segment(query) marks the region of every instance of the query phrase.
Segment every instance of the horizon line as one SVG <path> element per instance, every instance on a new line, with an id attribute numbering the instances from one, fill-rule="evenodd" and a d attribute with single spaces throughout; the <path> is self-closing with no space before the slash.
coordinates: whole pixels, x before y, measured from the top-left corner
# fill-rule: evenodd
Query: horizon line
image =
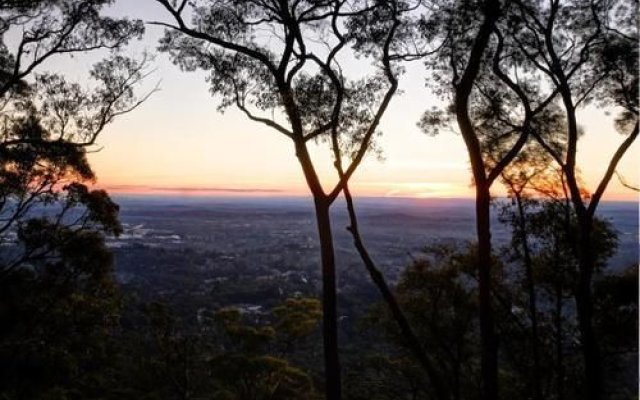
<path id="1" fill-rule="evenodd" d="M 304 193 L 289 193 L 282 191 L 275 194 L 258 193 L 254 194 L 250 192 L 229 192 L 226 194 L 219 192 L 212 192 L 209 194 L 202 194 L 204 193 L 185 195 L 186 192 L 172 191 L 160 192 L 120 192 L 110 193 L 111 197 L 116 198 L 136 197 L 140 198 L 149 197 L 183 198 L 198 199 L 260 199 L 264 200 L 273 199 L 312 199 L 312 195 Z M 358 199 L 397 200 L 426 201 L 474 201 L 475 197 L 461 196 L 456 197 L 450 196 L 434 196 L 430 197 L 406 196 L 389 196 L 370 194 L 362 194 L 354 197 L 357 202 Z M 629 203 L 640 204 L 640 199 L 605 199 L 602 200 L 603 203 Z M 499 200 L 508 200 L 507 195 L 501 196 L 493 196 L 492 199 Z M 343 197 L 342 193 L 339 197 Z"/>
<path id="2" fill-rule="evenodd" d="M 247 188 L 216 186 L 206 187 L 135 185 L 99 185 L 95 188 L 103 189 L 115 196 L 159 196 L 176 197 L 180 196 L 191 197 L 215 197 L 219 198 L 230 197 L 263 198 L 273 197 L 278 198 L 312 198 L 311 194 L 306 191 L 290 190 L 271 188 L 259 188 L 251 187 Z M 466 194 L 454 195 L 449 194 L 439 195 L 435 193 L 411 195 L 405 192 L 396 194 L 359 194 L 354 198 L 403 199 L 420 200 L 424 199 L 451 200 L 474 200 L 475 196 Z M 610 197 L 605 195 L 603 201 L 612 202 L 640 203 L 640 198 L 631 194 L 622 196 L 618 193 L 611 193 Z M 492 197 L 497 199 L 509 197 L 505 194 L 499 194 Z"/>

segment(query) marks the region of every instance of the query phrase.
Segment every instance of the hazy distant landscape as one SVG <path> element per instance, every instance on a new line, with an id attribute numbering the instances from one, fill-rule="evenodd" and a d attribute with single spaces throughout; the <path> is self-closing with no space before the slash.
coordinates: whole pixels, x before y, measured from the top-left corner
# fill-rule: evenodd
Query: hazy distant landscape
<path id="1" fill-rule="evenodd" d="M 242 307 L 269 306 L 297 294 L 316 295 L 320 292 L 320 260 L 311 200 L 307 198 L 272 198 L 178 197 L 129 196 L 117 198 L 124 232 L 120 237 L 109 239 L 108 244 L 115 252 L 115 269 L 118 280 L 130 291 L 147 300 L 163 300 L 181 309 L 181 314 L 194 317 L 197 309 L 233 305 Z M 420 257 L 423 246 L 441 243 L 462 244 L 472 241 L 475 234 L 472 200 L 453 199 L 365 198 L 357 203 L 364 238 L 372 254 L 390 281 L 394 282 L 413 259 Z M 345 228 L 348 224 L 345 207 L 338 203 L 332 215 L 338 265 L 338 288 L 377 301 L 379 296 L 367 276 Z M 610 273 L 638 263 L 638 205 L 630 202 L 610 202 L 603 204 L 601 216 L 611 221 L 618 233 L 619 242 L 618 251 L 609 261 Z M 494 211 L 493 232 L 496 247 L 508 246 L 509 229 L 499 222 Z"/>

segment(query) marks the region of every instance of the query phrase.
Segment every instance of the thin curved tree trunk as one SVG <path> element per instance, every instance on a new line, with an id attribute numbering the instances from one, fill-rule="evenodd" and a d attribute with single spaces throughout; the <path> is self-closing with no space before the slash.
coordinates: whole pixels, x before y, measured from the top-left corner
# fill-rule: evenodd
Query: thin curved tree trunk
<path id="1" fill-rule="evenodd" d="M 529 311 L 531 320 L 531 332 L 532 348 L 533 364 L 532 385 L 534 389 L 534 400 L 543 400 L 540 373 L 540 351 L 539 334 L 537 312 L 537 300 L 535 284 L 533 273 L 533 268 L 530 249 L 528 241 L 528 236 L 525 211 L 524 212 L 523 200 L 520 193 L 516 191 L 515 195 L 518 211 L 518 221 L 523 251 L 527 290 L 528 292 Z"/>
<path id="2" fill-rule="evenodd" d="M 398 303 L 396 298 L 382 273 L 377 267 L 365 246 L 359 231 L 358 221 L 352 197 L 348 185 L 345 185 L 343 191 L 347 206 L 350 221 L 350 225 L 347 229 L 351 234 L 356 248 L 368 272 L 371 279 L 378 289 L 391 312 L 392 316 L 396 322 L 404 340 L 413 355 L 428 375 L 437 399 L 446 400 L 450 397 L 441 377 L 440 372 L 429 357 L 412 328 L 406 316 Z"/>

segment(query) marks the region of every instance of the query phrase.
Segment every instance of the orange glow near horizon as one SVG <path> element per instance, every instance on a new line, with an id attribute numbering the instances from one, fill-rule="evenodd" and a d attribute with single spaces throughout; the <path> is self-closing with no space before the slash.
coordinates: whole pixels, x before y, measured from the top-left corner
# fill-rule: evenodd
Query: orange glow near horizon
<path id="1" fill-rule="evenodd" d="M 174 186 L 158 186 L 106 184 L 96 184 L 95 187 L 107 190 L 112 195 L 174 196 L 187 197 L 308 197 L 310 192 L 304 187 L 296 187 L 276 189 L 266 187 L 262 188 L 250 187 L 245 188 L 239 187 L 214 187 L 190 186 L 186 187 Z M 414 183 L 397 184 L 389 183 L 380 183 L 376 189 L 368 185 L 361 186 L 357 185 L 351 190 L 358 196 L 371 197 L 405 198 L 426 199 L 472 199 L 475 191 L 469 186 L 457 186 L 445 183 Z M 609 191 L 604 200 L 635 202 L 639 200 L 637 194 L 625 188 L 626 192 L 617 192 Z M 492 192 L 495 197 L 506 197 L 506 191 L 502 188 L 498 188 Z"/>

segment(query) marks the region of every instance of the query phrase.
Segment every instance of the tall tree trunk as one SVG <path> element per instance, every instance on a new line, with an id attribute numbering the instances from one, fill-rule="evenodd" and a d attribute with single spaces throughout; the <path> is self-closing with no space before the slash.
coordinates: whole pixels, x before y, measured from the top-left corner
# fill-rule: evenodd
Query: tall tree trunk
<path id="1" fill-rule="evenodd" d="M 556 283 L 555 293 L 556 291 L 556 300 L 555 304 L 554 317 L 556 348 L 556 395 L 557 400 L 564 400 L 564 362 L 562 326 L 563 286 L 562 279 Z"/>
<path id="2" fill-rule="evenodd" d="M 556 385 L 557 393 L 557 400 L 564 400 L 565 396 L 564 384 L 565 378 L 565 365 L 563 339 L 563 318 L 564 290 L 570 283 L 565 282 L 566 265 L 561 259 L 561 245 L 568 243 L 572 245 L 575 243 L 574 234 L 572 226 L 571 200 L 566 191 L 566 188 L 563 177 L 563 188 L 565 195 L 563 210 L 564 212 L 563 231 L 554 233 L 554 270 L 559 272 L 555 288 L 556 293 L 555 318 L 556 347 L 557 369 Z"/>
<path id="3" fill-rule="evenodd" d="M 575 296 L 578 320 L 581 337 L 583 355 L 585 363 L 585 391 L 585 399 L 592 400 L 600 400 L 603 396 L 602 364 L 600 351 L 593 325 L 592 279 L 595 268 L 595 257 L 592 250 L 592 234 L 593 226 L 592 219 L 588 216 L 578 216 L 579 221 L 578 248 L 579 278 Z"/>
<path id="4" fill-rule="evenodd" d="M 321 251 L 323 326 L 323 339 L 325 378 L 325 388 L 326 400 L 341 400 L 341 371 L 339 357 L 337 314 L 337 295 L 335 258 L 330 216 L 329 212 L 332 202 L 324 193 L 304 141 L 300 139 L 295 141 L 296 155 L 299 161 L 308 186 L 313 196 L 318 234 Z M 301 126 L 298 120 L 296 138 L 302 138 Z M 285 102 L 292 103 L 291 96 L 284 96 Z"/>
<path id="5" fill-rule="evenodd" d="M 531 320 L 531 333 L 533 364 L 532 384 L 534 391 L 534 400 L 542 400 L 542 393 L 540 373 L 540 353 L 539 334 L 537 312 L 537 300 L 531 255 L 528 239 L 527 224 L 522 197 L 520 193 L 515 193 L 518 211 L 518 222 L 523 251 L 527 290 L 528 292 L 529 311 Z"/>
<path id="6" fill-rule="evenodd" d="M 494 315 L 491 298 L 491 241 L 490 218 L 490 193 L 487 185 L 476 183 L 476 222 L 478 245 L 477 265 L 479 288 L 479 306 L 482 354 L 481 366 L 483 382 L 483 391 L 482 396 L 483 400 L 494 400 L 498 399 L 498 342 L 495 328 Z"/>
<path id="7" fill-rule="evenodd" d="M 325 391 L 327 400 L 341 400 L 341 373 L 338 348 L 337 304 L 336 285 L 336 271 L 332 232 L 329 211 L 329 202 L 324 198 L 315 197 L 314 199 L 317 225 L 321 249 L 322 278 L 323 286 L 322 296 L 323 318 L 324 359 L 326 384 Z"/>
<path id="8" fill-rule="evenodd" d="M 476 224 L 478 244 L 478 255 L 477 264 L 479 287 L 479 308 L 481 339 L 481 350 L 482 400 L 498 400 L 498 346 L 494 323 L 494 315 L 491 303 L 491 242 L 490 219 L 490 188 L 492 182 L 488 179 L 479 138 L 475 131 L 469 108 L 469 100 L 474 87 L 474 83 L 480 71 L 484 53 L 489 43 L 490 37 L 500 13 L 500 0 L 486 0 L 483 5 L 484 19 L 473 42 L 467 65 L 459 80 L 455 85 L 455 94 L 454 98 L 455 112 L 459 128 L 466 145 L 476 187 Z"/>

